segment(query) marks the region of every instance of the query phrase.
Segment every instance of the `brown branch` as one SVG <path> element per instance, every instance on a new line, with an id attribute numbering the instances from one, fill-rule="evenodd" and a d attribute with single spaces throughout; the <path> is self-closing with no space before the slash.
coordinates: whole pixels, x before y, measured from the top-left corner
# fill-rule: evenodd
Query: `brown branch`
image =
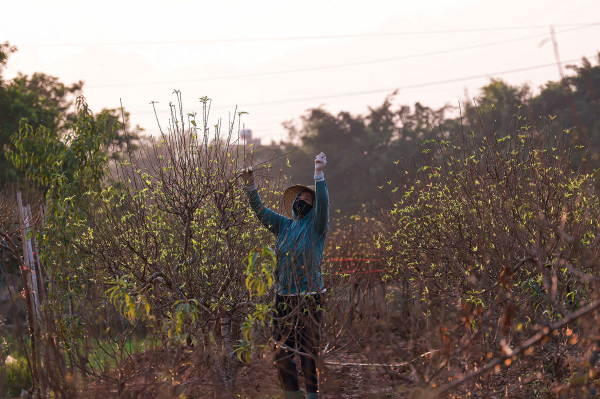
<path id="1" fill-rule="evenodd" d="M 165 281 L 166 276 L 165 275 L 162 271 L 154 273 L 152 276 L 150 276 L 146 282 L 135 294 L 143 294 L 151 285 L 154 281 L 155 280 L 159 281 L 163 283 L 172 289 L 172 285 L 168 279 L 168 277 Z"/>
<path id="2" fill-rule="evenodd" d="M 0 236 L 4 238 L 9 245 L 13 247 L 12 248 L 8 248 L 11 252 L 15 253 L 18 252 L 18 247 L 9 235 L 1 230 L 0 231 Z"/>
<path id="3" fill-rule="evenodd" d="M 509 349 L 504 355 L 489 362 L 484 366 L 473 372 L 463 376 L 441 387 L 435 391 L 432 397 L 437 397 L 447 392 L 456 388 L 460 385 L 472 378 L 487 372 L 501 364 L 506 360 L 522 352 L 536 344 L 546 337 L 548 337 L 555 331 L 565 326 L 573 321 L 594 311 L 600 307 L 600 300 L 586 307 L 581 309 L 554 323 L 549 326 L 542 328 L 542 330 L 527 340 L 520 346 L 511 350 Z"/>
<path id="4" fill-rule="evenodd" d="M 518 263 L 512 271 L 513 276 L 517 271 L 519 271 L 522 266 L 529 261 L 535 260 L 535 258 L 531 256 L 523 259 Z M 481 295 L 485 293 L 490 291 L 500 284 L 500 281 L 498 281 L 495 283 L 489 288 L 477 293 L 476 295 Z"/>
<path id="5" fill-rule="evenodd" d="M 585 281 L 592 282 L 600 282 L 600 277 L 594 276 L 589 274 L 575 269 L 573 265 L 569 262 L 566 262 L 565 265 L 569 271 L 575 275 L 579 278 Z"/>
<path id="6" fill-rule="evenodd" d="M 343 366 L 367 367 L 379 367 L 392 368 L 401 367 L 407 365 L 416 360 L 420 357 L 425 357 L 438 351 L 434 350 L 425 353 L 409 361 L 401 363 L 393 364 L 369 363 L 352 363 L 354 362 L 347 363 L 333 362 L 329 361 L 324 363 L 328 365 Z"/>
<path id="7" fill-rule="evenodd" d="M 11 254 L 16 255 L 17 255 L 15 251 L 14 251 L 12 247 L 7 246 L 3 244 L 0 244 L 0 248 L 8 250 Z"/>
<path id="8" fill-rule="evenodd" d="M 176 284 L 175 284 L 161 271 L 153 274 L 147 281 L 140 289 L 133 292 L 130 295 L 134 296 L 143 294 L 150 287 L 154 281 L 158 281 L 162 283 L 172 290 L 172 292 L 178 294 L 181 299 L 185 300 L 189 299 L 187 297 Z"/>

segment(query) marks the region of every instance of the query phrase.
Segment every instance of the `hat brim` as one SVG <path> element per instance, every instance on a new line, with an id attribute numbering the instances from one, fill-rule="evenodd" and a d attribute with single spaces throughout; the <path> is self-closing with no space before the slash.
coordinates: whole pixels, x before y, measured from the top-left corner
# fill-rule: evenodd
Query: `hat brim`
<path id="1" fill-rule="evenodd" d="M 297 184 L 286 188 L 283 195 L 283 205 L 286 213 L 288 217 L 293 218 L 293 211 L 292 207 L 295 200 L 299 193 L 303 191 L 309 191 L 313 194 L 313 198 L 316 198 L 315 186 L 308 186 Z"/>

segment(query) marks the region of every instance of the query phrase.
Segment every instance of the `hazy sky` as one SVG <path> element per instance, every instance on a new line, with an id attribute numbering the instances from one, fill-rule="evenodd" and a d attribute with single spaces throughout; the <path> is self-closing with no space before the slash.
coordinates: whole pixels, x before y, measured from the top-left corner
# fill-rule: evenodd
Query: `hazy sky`
<path id="1" fill-rule="evenodd" d="M 166 124 L 168 103 L 174 100 L 173 89 L 182 90 L 185 110 L 200 110 L 199 97 L 208 96 L 213 99 L 212 124 L 219 118 L 226 119 L 235 106 L 250 113 L 242 118 L 245 125 L 266 142 L 286 137 L 280 122 L 301 116 L 309 108 L 321 105 L 331 112 L 345 110 L 361 114 L 370 106 L 378 106 L 395 88 L 400 89 L 394 104 L 413 104 L 417 101 L 435 107 L 464 101 L 466 90 L 472 98 L 491 77 L 500 77 L 513 84 L 528 82 L 535 88 L 549 80 L 558 79 L 557 67 L 553 66 L 512 73 L 502 72 L 554 63 L 552 43 L 539 44 L 549 36 L 549 24 L 555 24 L 561 59 L 571 60 L 595 56 L 600 49 L 600 0 L 506 0 L 499 2 L 473 0 L 335 1 L 150 1 L 31 1 L 11 2 L 2 6 L 3 16 L 0 26 L 0 42 L 8 41 L 20 50 L 9 59 L 6 77 L 14 77 L 19 71 L 29 74 L 39 71 L 59 77 L 65 83 L 85 80 L 84 94 L 93 110 L 119 106 L 119 99 L 132 114 L 132 120 L 154 135 L 158 130 L 149 102 L 158 101 L 160 123 Z M 597 24 L 585 27 L 579 24 Z"/>

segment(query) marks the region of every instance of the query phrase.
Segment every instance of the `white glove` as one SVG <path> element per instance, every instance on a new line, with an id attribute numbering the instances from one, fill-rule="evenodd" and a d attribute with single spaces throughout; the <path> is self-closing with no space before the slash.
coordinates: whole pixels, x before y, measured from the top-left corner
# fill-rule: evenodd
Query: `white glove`
<path id="1" fill-rule="evenodd" d="M 318 177 L 317 176 L 321 178 L 323 177 L 323 173 L 322 171 L 324 167 L 327 163 L 326 156 L 322 151 L 320 154 L 316 156 L 315 161 L 315 177 Z"/>

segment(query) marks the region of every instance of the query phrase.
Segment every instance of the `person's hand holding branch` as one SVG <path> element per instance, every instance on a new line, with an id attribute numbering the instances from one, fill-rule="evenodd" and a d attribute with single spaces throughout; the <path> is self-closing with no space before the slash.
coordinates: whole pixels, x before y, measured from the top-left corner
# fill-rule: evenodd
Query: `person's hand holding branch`
<path id="1" fill-rule="evenodd" d="M 252 166 L 249 167 L 245 168 L 244 167 L 240 173 L 240 175 L 244 180 L 245 186 L 249 186 L 255 183 Z"/>

